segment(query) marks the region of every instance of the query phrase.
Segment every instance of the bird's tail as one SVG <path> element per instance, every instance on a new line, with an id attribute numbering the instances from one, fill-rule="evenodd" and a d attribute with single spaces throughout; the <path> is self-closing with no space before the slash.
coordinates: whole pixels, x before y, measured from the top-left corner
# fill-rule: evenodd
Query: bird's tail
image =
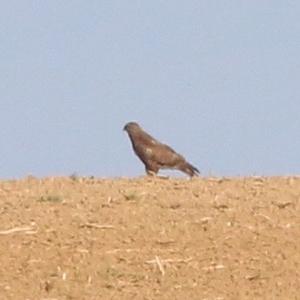
<path id="1" fill-rule="evenodd" d="M 183 172 L 189 175 L 190 177 L 197 176 L 200 174 L 200 171 L 195 167 L 191 164 L 187 162 L 185 162 L 179 169 Z"/>

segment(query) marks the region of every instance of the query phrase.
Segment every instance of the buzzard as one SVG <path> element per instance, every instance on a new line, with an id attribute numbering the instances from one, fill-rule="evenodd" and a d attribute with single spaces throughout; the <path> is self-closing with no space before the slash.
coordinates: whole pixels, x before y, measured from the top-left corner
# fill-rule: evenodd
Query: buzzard
<path id="1" fill-rule="evenodd" d="M 135 122 L 128 122 L 124 127 L 124 129 L 128 134 L 132 144 L 133 149 L 135 153 L 145 165 L 146 173 L 149 175 L 156 175 L 160 169 L 176 169 L 181 171 L 192 177 L 200 173 L 198 169 L 185 160 L 183 156 L 175 152 L 172 148 L 167 145 L 160 142 L 154 138 L 146 132 Z"/>

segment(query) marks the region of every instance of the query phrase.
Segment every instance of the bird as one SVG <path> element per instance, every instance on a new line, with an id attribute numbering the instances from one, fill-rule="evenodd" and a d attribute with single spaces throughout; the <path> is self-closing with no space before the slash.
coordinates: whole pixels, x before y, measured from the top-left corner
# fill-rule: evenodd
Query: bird
<path id="1" fill-rule="evenodd" d="M 179 154 L 169 146 L 160 142 L 145 131 L 141 127 L 138 123 L 134 122 L 129 122 L 124 126 L 123 130 L 126 131 L 130 139 L 134 152 L 143 163 L 144 164 L 147 175 L 156 176 L 160 169 L 175 169 L 180 171 L 186 174 L 191 177 L 200 175 L 200 171 L 194 166 L 190 163 L 180 154 Z"/>

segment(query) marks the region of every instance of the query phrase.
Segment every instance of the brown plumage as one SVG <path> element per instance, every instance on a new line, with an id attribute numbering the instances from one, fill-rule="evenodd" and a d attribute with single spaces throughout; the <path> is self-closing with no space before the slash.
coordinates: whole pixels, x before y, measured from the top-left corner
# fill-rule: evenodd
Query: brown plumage
<path id="1" fill-rule="evenodd" d="M 160 169 L 176 169 L 181 171 L 187 174 L 192 177 L 200 173 L 198 169 L 186 161 L 183 156 L 175 152 L 172 148 L 167 145 L 160 142 L 154 138 L 142 129 L 136 122 L 130 122 L 125 125 L 124 129 L 128 134 L 132 144 L 133 149 L 135 153 L 140 159 L 144 163 L 146 171 L 148 175 L 156 175 Z"/>

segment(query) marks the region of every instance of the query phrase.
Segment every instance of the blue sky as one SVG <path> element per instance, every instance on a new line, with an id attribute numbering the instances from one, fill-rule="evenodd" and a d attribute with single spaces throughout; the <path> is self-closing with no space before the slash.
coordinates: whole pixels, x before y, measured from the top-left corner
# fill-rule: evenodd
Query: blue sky
<path id="1" fill-rule="evenodd" d="M 128 138 L 122 129 L 126 122 L 134 120 L 157 138 L 169 144 L 199 168 L 204 175 L 232 176 L 239 175 L 278 175 L 299 174 L 300 132 L 300 1 L 222 1 L 218 0 L 168 1 L 55 1 L 13 1 L 3 1 L 0 6 L 0 135 L 0 178 L 16 178 L 28 175 L 43 176 L 69 175 L 74 173 L 104 177 L 135 176 L 144 174 L 144 167 L 133 154 Z"/>

